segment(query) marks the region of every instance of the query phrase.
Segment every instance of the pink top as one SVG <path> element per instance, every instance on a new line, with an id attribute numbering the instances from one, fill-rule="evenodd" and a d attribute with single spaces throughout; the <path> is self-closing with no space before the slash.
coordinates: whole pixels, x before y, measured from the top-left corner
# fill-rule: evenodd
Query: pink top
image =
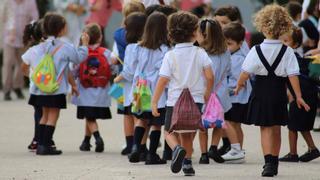
<path id="1" fill-rule="evenodd" d="M 114 9 L 115 10 L 121 11 L 122 5 L 120 1 L 118 0 L 89 0 L 89 6 L 91 7 L 97 4 L 99 4 L 99 9 L 95 11 L 91 11 L 89 16 L 87 20 L 86 19 L 86 23 L 98 23 L 100 26 L 105 27 L 106 27 L 110 18 Z"/>
<path id="2" fill-rule="evenodd" d="M 40 17 L 39 16 L 35 0 L 10 0 L 8 1 L 7 2 L 7 8 L 5 12 L 9 13 L 9 11 L 11 12 L 11 16 L 14 16 L 12 17 L 7 17 L 5 18 L 4 27 L 4 43 L 11 46 L 19 48 L 23 47 L 23 35 L 25 26 L 31 22 L 31 21 L 36 20 Z M 15 32 L 15 36 L 14 41 L 10 40 L 13 39 L 8 35 L 13 31 Z M 6 21 L 10 19 L 12 20 L 10 21 Z"/>
<path id="3" fill-rule="evenodd" d="M 182 10 L 188 11 L 196 7 L 201 5 L 202 4 L 207 2 L 207 0 L 183 0 L 182 2 L 181 0 L 180 6 Z"/>

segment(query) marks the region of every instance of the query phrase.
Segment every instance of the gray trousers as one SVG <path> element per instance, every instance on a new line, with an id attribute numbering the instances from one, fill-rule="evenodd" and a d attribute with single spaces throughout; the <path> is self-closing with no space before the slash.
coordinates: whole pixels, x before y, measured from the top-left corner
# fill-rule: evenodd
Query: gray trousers
<path id="1" fill-rule="evenodd" d="M 3 61 L 2 74 L 3 88 L 3 92 L 5 93 L 9 92 L 14 89 L 23 88 L 24 84 L 24 80 L 22 71 L 21 70 L 21 65 L 22 61 L 21 57 L 24 51 L 24 48 L 18 48 L 10 46 L 6 44 L 5 44 L 3 48 Z"/>

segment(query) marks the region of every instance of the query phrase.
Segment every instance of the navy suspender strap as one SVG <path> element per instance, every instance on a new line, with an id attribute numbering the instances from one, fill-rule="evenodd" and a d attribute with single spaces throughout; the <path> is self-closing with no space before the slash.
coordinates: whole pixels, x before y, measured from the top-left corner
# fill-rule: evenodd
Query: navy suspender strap
<path id="1" fill-rule="evenodd" d="M 287 49 L 287 46 L 284 45 L 282 46 L 280 51 L 274 62 L 271 67 L 270 65 L 264 56 L 261 49 L 260 45 L 257 45 L 256 48 L 256 50 L 260 60 L 264 66 L 267 70 L 269 75 L 275 75 L 275 72 L 274 72 L 280 63 Z"/>

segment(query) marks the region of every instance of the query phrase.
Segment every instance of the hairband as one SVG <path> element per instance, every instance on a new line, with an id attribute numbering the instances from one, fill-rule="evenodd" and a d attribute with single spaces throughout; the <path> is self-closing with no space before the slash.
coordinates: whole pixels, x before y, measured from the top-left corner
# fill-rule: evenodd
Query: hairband
<path id="1" fill-rule="evenodd" d="M 215 25 L 215 21 L 211 19 L 205 19 L 201 21 L 200 24 L 200 29 L 203 34 L 205 31 L 207 22 L 208 22 L 212 25 Z"/>

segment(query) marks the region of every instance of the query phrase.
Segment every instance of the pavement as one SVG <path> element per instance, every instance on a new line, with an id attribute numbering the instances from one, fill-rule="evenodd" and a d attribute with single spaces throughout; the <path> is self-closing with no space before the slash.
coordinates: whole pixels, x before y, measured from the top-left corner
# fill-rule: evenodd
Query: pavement
<path id="1" fill-rule="evenodd" d="M 199 145 L 197 139 L 195 142 L 193 162 L 196 173 L 196 177 L 185 177 L 181 174 L 172 174 L 170 170 L 170 162 L 166 165 L 160 165 L 146 166 L 142 163 L 134 164 L 129 163 L 127 157 L 121 156 L 120 152 L 124 143 L 124 139 L 122 127 L 122 117 L 116 114 L 115 106 L 112 107 L 113 120 L 99 121 L 100 130 L 105 142 L 105 152 L 98 154 L 94 152 L 79 152 L 79 146 L 83 138 L 84 128 L 84 122 L 76 119 L 76 107 L 68 103 L 68 110 L 62 110 L 54 138 L 58 148 L 63 149 L 63 155 L 59 156 L 37 156 L 33 153 L 27 150 L 27 146 L 30 142 L 33 135 L 33 108 L 27 104 L 27 100 L 14 100 L 10 102 L 3 102 L 1 96 L 0 105 L 0 180 L 57 180 L 131 180 L 165 180 L 170 179 L 177 180 L 184 179 L 205 180 L 210 179 L 221 180 L 251 180 L 264 179 L 260 177 L 263 161 L 260 145 L 260 137 L 259 128 L 252 126 L 244 126 L 245 138 L 244 147 L 246 151 L 246 163 L 241 165 L 217 164 L 211 161 L 209 165 L 199 165 L 198 162 L 200 156 Z M 281 163 L 279 174 L 275 179 L 306 180 L 320 180 L 320 158 L 316 160 L 308 163 Z M 283 133 L 281 155 L 287 154 L 288 150 L 287 128 L 283 128 Z M 304 153 L 307 149 L 306 145 L 300 135 L 299 137 L 298 148 L 299 154 Z M 320 133 L 312 133 L 316 143 L 320 148 Z M 162 154 L 163 147 L 158 149 L 158 153 Z M 317 126 L 320 122 L 317 118 L 316 124 Z"/>

